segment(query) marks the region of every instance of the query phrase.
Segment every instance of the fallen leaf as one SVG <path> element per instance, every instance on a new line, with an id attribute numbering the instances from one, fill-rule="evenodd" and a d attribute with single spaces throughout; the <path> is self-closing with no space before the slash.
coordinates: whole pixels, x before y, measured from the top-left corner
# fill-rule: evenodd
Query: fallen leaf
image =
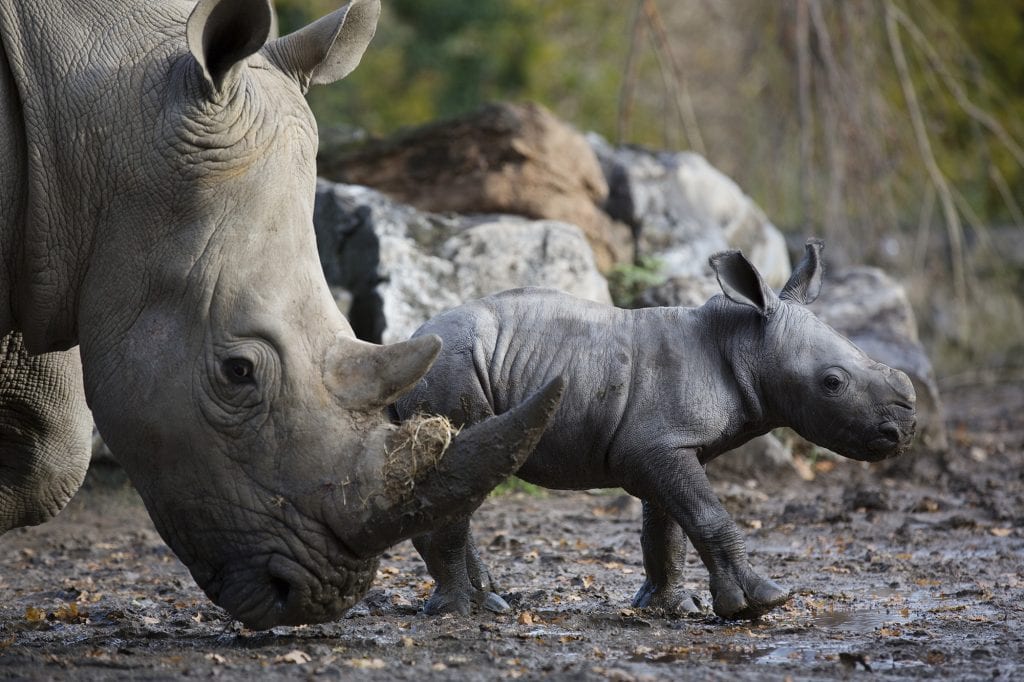
<path id="1" fill-rule="evenodd" d="M 517 619 L 517 622 L 522 625 L 533 625 L 535 621 L 531 613 L 526 611 L 520 613 Z"/>
<path id="2" fill-rule="evenodd" d="M 206 659 L 214 662 L 214 663 L 222 665 L 227 663 L 227 659 L 223 656 L 219 654 L 215 653 L 207 653 L 205 656 Z"/>
<path id="3" fill-rule="evenodd" d="M 831 472 L 835 468 L 836 464 L 834 461 L 826 459 L 820 459 L 815 462 L 813 468 L 818 473 L 826 473 Z"/>
<path id="4" fill-rule="evenodd" d="M 311 657 L 305 652 L 296 649 L 282 655 L 278 656 L 273 659 L 273 663 L 303 664 L 311 662 Z"/>
<path id="5" fill-rule="evenodd" d="M 83 622 L 88 614 L 84 609 L 80 610 L 75 602 L 71 602 L 58 607 L 53 613 L 54 619 L 67 623 L 78 623 Z"/>
<path id="6" fill-rule="evenodd" d="M 997 537 L 1007 537 L 1012 534 L 1013 529 L 1011 528 L 995 527 L 990 529 L 990 533 Z"/>
<path id="7" fill-rule="evenodd" d="M 27 607 L 24 616 L 27 621 L 32 623 L 36 623 L 44 621 L 46 616 L 45 610 L 34 607 Z"/>
<path id="8" fill-rule="evenodd" d="M 353 658 L 345 661 L 346 665 L 358 669 L 370 669 L 374 670 L 386 668 L 386 664 L 381 658 Z"/>

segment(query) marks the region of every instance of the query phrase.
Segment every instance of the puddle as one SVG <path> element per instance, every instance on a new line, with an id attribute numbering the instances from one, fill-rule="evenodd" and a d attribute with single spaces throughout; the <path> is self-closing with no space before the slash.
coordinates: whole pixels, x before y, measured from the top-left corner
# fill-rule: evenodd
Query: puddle
<path id="1" fill-rule="evenodd" d="M 825 628 L 844 633 L 850 633 L 867 634 L 886 626 L 907 624 L 911 619 L 910 614 L 903 615 L 899 612 L 894 612 L 890 609 L 876 610 L 865 610 L 834 611 L 813 616 L 809 620 L 811 627 Z"/>

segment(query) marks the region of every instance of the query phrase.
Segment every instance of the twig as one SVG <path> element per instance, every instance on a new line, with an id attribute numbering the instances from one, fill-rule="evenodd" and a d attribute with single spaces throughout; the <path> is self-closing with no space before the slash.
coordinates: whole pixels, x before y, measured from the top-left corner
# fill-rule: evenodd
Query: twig
<path id="1" fill-rule="evenodd" d="M 990 177 L 1000 193 L 1010 212 L 1015 224 L 1024 230 L 1024 215 L 1019 204 L 1015 199 L 1009 186 L 1005 178 L 1002 173 L 996 165 L 992 163 L 989 170 Z"/>
<path id="2" fill-rule="evenodd" d="M 939 168 L 931 147 L 899 34 L 896 9 L 891 0 L 885 0 L 885 20 L 888 40 L 910 116 L 919 152 L 930 178 L 938 193 L 945 218 L 952 252 L 951 263 L 955 296 L 962 307 L 966 310 L 967 290 L 963 250 L 963 230 L 947 180 Z M 965 338 L 969 330 L 964 323 L 961 332 Z"/>
<path id="3" fill-rule="evenodd" d="M 813 194 L 811 186 L 811 169 L 813 149 L 813 115 L 810 102 L 810 78 L 808 0 L 796 0 L 796 50 L 798 86 L 797 90 L 798 104 L 799 162 L 799 186 L 801 205 L 802 228 L 805 233 L 811 233 L 811 208 L 813 201 Z"/>
<path id="4" fill-rule="evenodd" d="M 633 95 L 636 73 L 636 57 L 643 34 L 643 25 L 640 21 L 641 13 L 644 0 L 637 0 L 634 10 L 631 32 L 631 37 L 628 49 L 623 79 L 620 87 L 616 125 L 616 144 L 620 145 L 624 143 L 632 116 Z"/>
<path id="5" fill-rule="evenodd" d="M 677 109 L 689 147 L 703 156 L 707 155 L 688 88 L 687 80 L 683 75 L 670 44 L 665 26 L 654 0 L 643 0 L 642 6 L 655 38 L 655 48 L 659 55 L 659 66 L 664 58 L 676 86 L 668 89 L 674 96 Z"/>
<path id="6" fill-rule="evenodd" d="M 952 75 L 936 49 L 914 22 L 898 8 L 892 7 L 896 18 L 923 52 L 948 89 L 965 113 L 991 132 L 1011 154 L 1020 166 L 1024 169 L 1024 149 L 993 116 L 970 100 L 962 86 Z"/>
<path id="7" fill-rule="evenodd" d="M 826 87 L 818 89 L 821 109 L 824 113 L 826 134 L 823 138 L 829 164 L 829 186 L 826 207 L 826 224 L 823 228 L 827 236 L 847 233 L 846 213 L 843 209 L 843 198 L 845 185 L 846 153 L 845 143 L 841 138 L 839 118 L 836 108 L 836 100 L 844 96 L 840 87 L 841 73 L 835 57 L 830 33 L 821 8 L 821 0 L 811 0 L 809 8 L 812 25 L 825 65 L 825 81 Z"/>
<path id="8" fill-rule="evenodd" d="M 925 195 L 924 200 L 919 218 L 913 258 L 913 272 L 922 272 L 924 268 L 935 205 L 936 192 L 933 184 L 927 184 L 925 188 Z"/>

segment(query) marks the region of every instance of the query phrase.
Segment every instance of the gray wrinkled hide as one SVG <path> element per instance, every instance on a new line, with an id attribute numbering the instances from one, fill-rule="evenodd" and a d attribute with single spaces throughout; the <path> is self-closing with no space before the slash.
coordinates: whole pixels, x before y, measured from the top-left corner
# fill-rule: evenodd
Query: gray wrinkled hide
<path id="1" fill-rule="evenodd" d="M 374 577 L 379 556 L 389 545 L 472 511 L 531 451 L 558 401 L 562 385 L 555 379 L 527 402 L 421 452 L 430 465 L 403 455 L 404 425 L 393 424 L 385 407 L 423 375 L 440 350 L 440 340 L 429 336 L 385 347 L 359 341 L 336 306 L 320 269 L 312 223 L 318 131 L 304 96 L 308 87 L 340 80 L 356 67 L 377 26 L 378 0 L 355 0 L 293 34 L 273 40 L 270 0 L 0 0 L 0 275 L 0 496 L 0 524 L 34 523 L 56 512 L 81 480 L 90 441 L 82 389 L 104 440 L 132 478 L 159 532 L 211 599 L 252 628 L 332 620 L 362 597 Z"/>
<path id="2" fill-rule="evenodd" d="M 83 482 L 90 458 L 91 416 L 85 404 L 78 350 L 29 355 L 23 346 L 21 334 L 11 333 L 0 339 L 0 534 L 16 527 L 34 525 L 44 522 L 60 511 Z"/>
<path id="3" fill-rule="evenodd" d="M 680 585 L 686 532 L 710 572 L 715 614 L 731 618 L 755 617 L 786 600 L 786 591 L 754 573 L 747 558 L 742 536 L 711 490 L 703 469 L 706 461 L 776 427 L 789 426 L 813 442 L 855 459 L 875 460 L 898 455 L 907 448 L 914 432 L 914 390 L 907 376 L 874 361 L 813 315 L 804 305 L 815 298 L 821 285 L 820 242 L 812 242 L 779 296 L 738 251 L 715 255 L 711 262 L 723 292 L 698 308 L 667 307 L 626 310 L 584 301 L 553 290 L 518 289 L 475 301 L 437 316 L 416 332 L 444 338 L 443 353 L 422 381 L 397 403 L 400 415 L 423 409 L 449 415 L 457 423 L 473 423 L 514 403 L 554 375 L 564 377 L 567 387 L 554 421 L 517 476 L 543 487 L 577 489 L 620 486 L 644 501 L 643 549 L 647 579 L 633 604 L 691 612 L 700 606 Z M 426 610 L 467 612 L 472 601 L 498 611 L 503 608 L 468 534 L 468 520 L 413 539 L 438 584 Z"/>
<path id="4" fill-rule="evenodd" d="M 602 165 L 609 187 L 609 194 L 605 209 L 612 217 L 633 227 L 639 256 L 656 256 L 662 262 L 663 274 L 670 276 L 692 276 L 711 275 L 706 263 L 712 254 L 727 249 L 741 249 L 772 287 L 781 287 L 789 277 L 790 263 L 784 237 L 770 222 L 761 208 L 731 179 L 710 165 L 703 157 L 691 152 L 655 152 L 633 147 L 613 147 L 597 134 L 590 134 L 588 138 Z"/>
<path id="5" fill-rule="evenodd" d="M 514 287 L 532 285 L 557 288 L 591 300 L 610 303 L 607 283 L 597 270 L 591 250 L 577 227 L 557 221 L 528 219 L 505 215 L 467 216 L 423 212 L 364 187 L 318 181 L 314 219 L 321 262 L 329 283 L 351 293 L 349 317 L 357 334 L 364 339 L 389 343 L 407 339 L 423 322 L 442 311 L 469 300 Z"/>

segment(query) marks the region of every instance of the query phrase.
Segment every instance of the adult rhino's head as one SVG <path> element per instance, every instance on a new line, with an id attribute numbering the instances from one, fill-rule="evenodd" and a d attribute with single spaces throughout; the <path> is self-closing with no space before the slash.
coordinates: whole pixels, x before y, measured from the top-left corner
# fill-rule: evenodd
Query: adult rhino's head
<path id="1" fill-rule="evenodd" d="M 524 405 L 454 436 L 445 425 L 423 420 L 396 426 L 387 419 L 385 406 L 416 383 L 437 356 L 441 340 L 430 336 L 387 347 L 360 342 L 339 312 L 321 273 L 312 224 L 317 134 L 304 94 L 308 85 L 335 81 L 354 69 L 374 31 L 380 9 L 378 0 L 357 0 L 294 34 L 268 41 L 272 15 L 268 0 L 201 0 L 180 27 L 165 28 L 137 73 L 124 66 L 131 102 L 111 101 L 106 105 L 127 114 L 110 150 L 109 178 L 97 202 L 109 202 L 80 289 L 78 327 L 88 399 L 101 432 L 136 484 L 161 534 L 211 598 L 252 628 L 333 620 L 362 596 L 375 574 L 376 558 L 387 546 L 468 512 L 528 455 L 557 403 L 561 385 L 553 385 Z M 148 8 L 159 18 L 171 7 L 152 2 Z"/>
<path id="2" fill-rule="evenodd" d="M 758 272 L 739 251 L 720 253 L 710 259 L 729 305 L 741 304 L 746 312 L 738 332 L 750 337 L 740 346 L 748 357 L 742 359 L 755 386 L 749 388 L 755 392 L 769 422 L 791 427 L 808 440 L 852 459 L 872 461 L 897 456 L 909 448 L 916 427 L 914 387 L 905 373 L 875 361 L 803 306 L 817 298 L 822 283 L 821 242 L 813 239 L 806 244 L 805 255 L 778 296 L 766 284 Z"/>

